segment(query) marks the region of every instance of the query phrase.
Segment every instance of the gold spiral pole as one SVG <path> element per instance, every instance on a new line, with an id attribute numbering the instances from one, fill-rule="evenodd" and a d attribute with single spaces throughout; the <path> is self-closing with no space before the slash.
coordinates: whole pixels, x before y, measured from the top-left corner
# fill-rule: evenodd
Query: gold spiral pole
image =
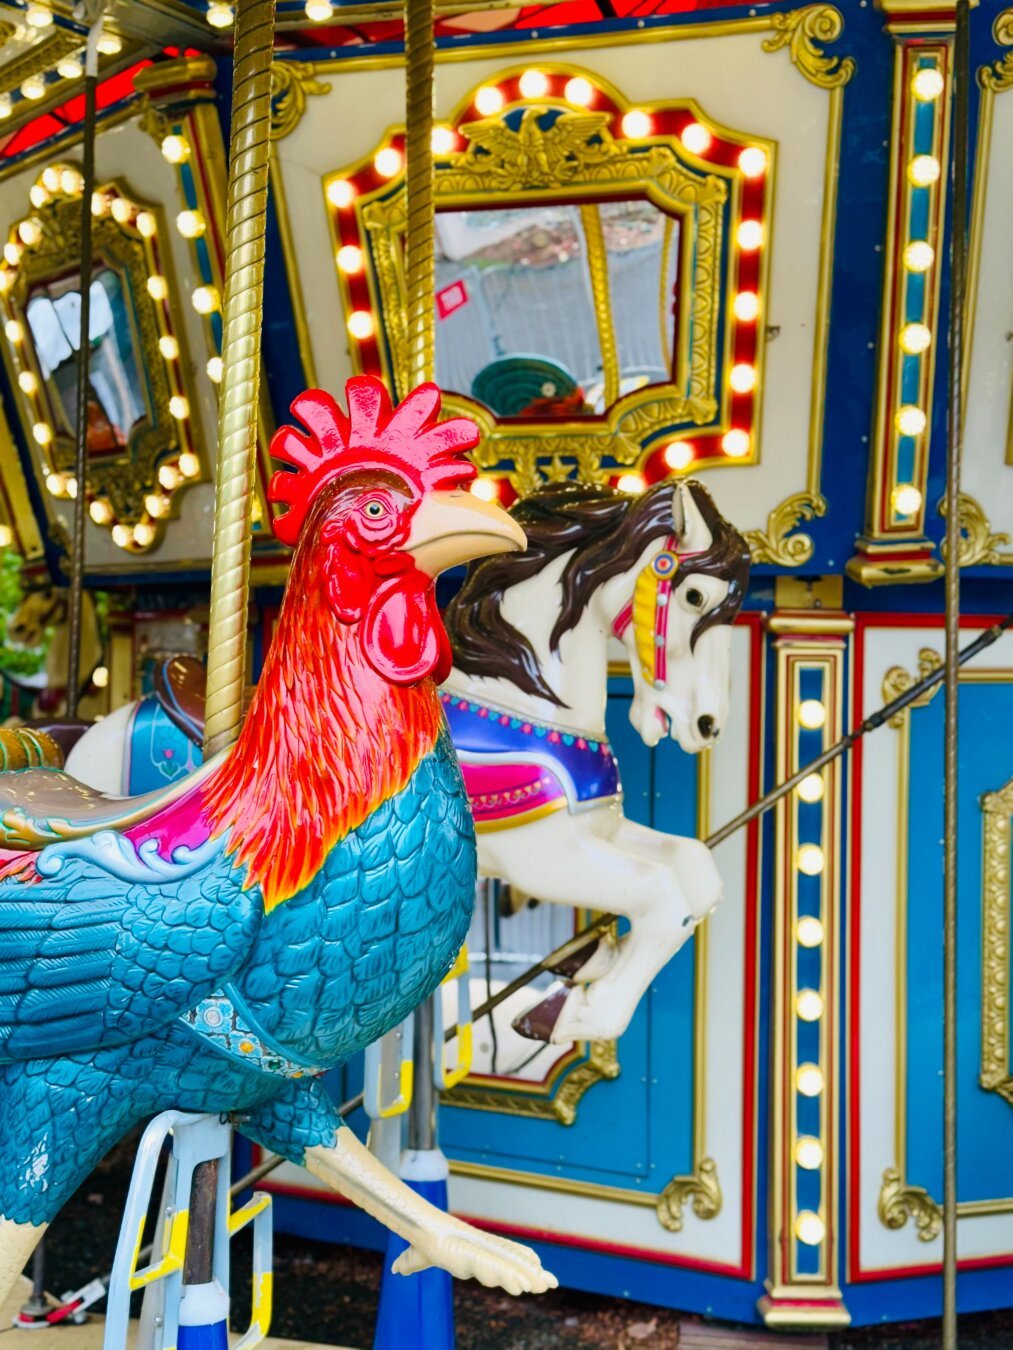
<path id="1" fill-rule="evenodd" d="M 227 246 L 223 328 L 223 375 L 219 404 L 217 477 L 212 572 L 204 755 L 209 756 L 231 745 L 239 734 L 246 669 L 247 619 L 254 477 L 256 461 L 266 214 L 268 193 L 271 78 L 275 16 L 275 0 L 238 0 L 235 25 L 234 75 L 227 215 Z"/>
<path id="2" fill-rule="evenodd" d="M 434 326 L 433 297 L 435 274 L 432 135 L 434 112 L 434 0 L 406 0 L 405 37 L 406 69 L 406 206 L 407 368 L 409 389 L 396 391 L 402 397 L 419 384 L 434 378 Z"/>

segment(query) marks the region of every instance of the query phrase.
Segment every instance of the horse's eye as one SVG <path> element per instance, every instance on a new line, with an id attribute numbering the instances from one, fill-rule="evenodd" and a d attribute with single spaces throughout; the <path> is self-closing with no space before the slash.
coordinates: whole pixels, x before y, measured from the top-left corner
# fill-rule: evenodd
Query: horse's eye
<path id="1" fill-rule="evenodd" d="M 687 603 L 692 607 L 696 609 L 702 608 L 705 602 L 705 598 L 702 592 L 696 588 L 690 588 L 686 594 Z"/>

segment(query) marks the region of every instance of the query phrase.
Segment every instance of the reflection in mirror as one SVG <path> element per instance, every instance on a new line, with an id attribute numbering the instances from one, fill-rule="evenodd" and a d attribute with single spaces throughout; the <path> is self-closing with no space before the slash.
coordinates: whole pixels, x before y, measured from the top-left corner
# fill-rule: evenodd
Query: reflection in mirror
<path id="1" fill-rule="evenodd" d="M 585 205 L 549 204 L 528 207 L 442 212 L 437 215 L 436 380 L 445 389 L 473 397 L 500 417 L 570 417 L 600 414 L 622 396 L 641 387 L 671 380 L 679 239 L 679 222 L 642 198 Z"/>
<path id="2" fill-rule="evenodd" d="M 132 431 L 146 415 L 135 334 L 122 277 L 118 272 L 96 259 L 96 275 L 92 285 L 89 333 L 91 349 L 89 386 L 87 448 L 91 457 L 118 453 L 128 445 Z M 81 301 L 79 277 L 67 276 L 31 287 L 26 311 L 41 375 L 47 387 L 54 416 L 56 434 L 73 440 L 77 421 L 77 353 L 79 344 Z"/>

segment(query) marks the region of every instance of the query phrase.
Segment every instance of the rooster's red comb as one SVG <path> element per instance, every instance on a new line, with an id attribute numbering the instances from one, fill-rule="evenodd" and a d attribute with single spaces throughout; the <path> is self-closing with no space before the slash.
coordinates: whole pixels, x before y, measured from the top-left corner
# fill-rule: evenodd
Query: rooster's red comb
<path id="1" fill-rule="evenodd" d="M 326 485 L 351 471 L 378 469 L 398 474 L 418 493 L 464 486 L 474 479 L 476 470 L 464 453 L 477 445 L 481 433 L 472 420 L 460 417 L 438 422 L 442 396 L 437 386 L 429 382 L 414 389 L 394 410 L 382 381 L 372 376 L 357 376 L 346 381 L 347 416 L 329 394 L 319 390 L 308 390 L 295 399 L 290 408 L 307 429 L 306 433 L 288 424 L 277 431 L 271 443 L 271 455 L 292 468 L 278 470 L 272 477 L 267 497 L 287 507 L 273 522 L 274 533 L 281 542 L 294 546 L 315 500 Z"/>

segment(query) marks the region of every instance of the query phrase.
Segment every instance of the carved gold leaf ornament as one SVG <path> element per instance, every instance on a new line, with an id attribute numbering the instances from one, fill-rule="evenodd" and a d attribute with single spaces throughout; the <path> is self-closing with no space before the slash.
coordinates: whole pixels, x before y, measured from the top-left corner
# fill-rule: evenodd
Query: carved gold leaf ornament
<path id="1" fill-rule="evenodd" d="M 723 1202 L 715 1161 L 709 1157 L 703 1157 L 689 1176 L 675 1176 L 658 1196 L 656 1211 L 659 1222 L 667 1231 L 678 1232 L 683 1228 L 685 1206 L 689 1203 L 695 1216 L 702 1220 L 714 1219 L 720 1212 Z"/>
<path id="2" fill-rule="evenodd" d="M 843 31 L 844 21 L 840 12 L 831 5 L 815 4 L 792 11 L 772 14 L 770 20 L 774 33 L 762 42 L 763 49 L 769 52 L 787 49 L 792 62 L 808 81 L 822 89 L 835 89 L 847 84 L 855 73 L 856 63 L 852 57 L 827 56 L 820 45 L 835 41 Z"/>
<path id="3" fill-rule="evenodd" d="M 942 1209 L 923 1187 L 904 1183 L 896 1169 L 889 1168 L 884 1171 L 877 1207 L 880 1220 L 886 1227 L 896 1230 L 904 1227 L 909 1219 L 914 1221 L 919 1241 L 932 1242 L 942 1231 Z"/>
<path id="4" fill-rule="evenodd" d="M 994 63 L 980 69 L 978 73 L 979 84 L 984 88 L 997 93 L 1013 88 L 1013 51 Z M 1013 9 L 1008 9 L 998 15 L 993 25 L 992 34 L 997 45 L 1013 47 Z"/>
<path id="5" fill-rule="evenodd" d="M 1011 544 L 1011 536 L 1004 532 L 993 532 L 981 504 L 968 494 L 960 493 L 958 501 L 958 560 L 961 567 L 980 565 L 993 565 L 1013 562 L 1013 555 L 1000 553 L 1001 546 Z M 945 500 L 940 503 L 939 514 L 946 520 L 946 505 Z M 946 544 L 945 539 L 939 547 L 945 558 Z"/>
<path id="6" fill-rule="evenodd" d="M 447 1105 L 556 1121 L 565 1127 L 575 1124 L 579 1104 L 585 1094 L 599 1082 L 615 1080 L 619 1075 L 618 1042 L 611 1040 L 590 1042 L 587 1046 L 587 1054 L 571 1069 L 564 1068 L 557 1079 L 559 1085 L 551 1095 L 519 1092 L 501 1088 L 486 1088 L 481 1078 L 470 1078 L 441 1098 Z"/>
<path id="7" fill-rule="evenodd" d="M 274 60 L 271 69 L 271 110 L 270 139 L 274 141 L 281 140 L 294 131 L 305 112 L 309 96 L 328 94 L 330 88 L 329 84 L 317 78 L 315 65 L 310 62 L 288 60 L 284 61 Z"/>
<path id="8" fill-rule="evenodd" d="M 913 674 L 901 666 L 892 667 L 887 671 L 882 684 L 882 696 L 885 703 L 891 702 L 911 688 L 916 683 L 943 666 L 943 657 L 934 649 L 926 647 L 919 650 L 917 674 Z M 942 682 L 933 686 L 906 708 L 895 714 L 889 721 L 889 725 L 895 729 L 900 729 L 912 708 L 927 706 L 943 686 Z"/>
<path id="9" fill-rule="evenodd" d="M 983 1088 L 997 1093 L 1013 1106 L 1013 1070 L 1010 1063 L 1010 994 L 1011 845 L 1013 805 L 1013 782 L 1012 778 L 1001 790 L 988 793 L 982 798 L 983 830 L 981 1064 L 980 1081 Z"/>
<path id="10" fill-rule="evenodd" d="M 808 562 L 814 552 L 814 543 L 810 535 L 804 532 L 792 533 L 801 522 L 824 516 L 827 509 L 827 503 L 821 495 L 804 492 L 789 496 L 769 513 L 766 531 L 757 530 L 744 532 L 754 562 L 796 567 Z"/>

